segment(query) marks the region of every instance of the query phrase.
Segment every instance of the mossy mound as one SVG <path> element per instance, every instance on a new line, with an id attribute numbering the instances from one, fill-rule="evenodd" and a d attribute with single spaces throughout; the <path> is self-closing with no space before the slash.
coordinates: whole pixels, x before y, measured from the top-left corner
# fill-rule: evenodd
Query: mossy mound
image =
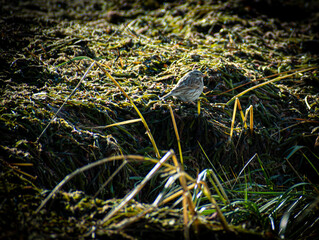
<path id="1" fill-rule="evenodd" d="M 318 54 L 319 34 L 318 3 L 314 1 L 280 1 L 279 5 L 273 1 L 184 1 L 180 2 L 138 1 L 65 1 L 45 1 L 8 2 L 1 7 L 0 90 L 0 136 L 1 192 L 6 202 L 1 207 L 1 216 L 11 215 L 10 221 L 0 223 L 8 230 L 2 236 L 12 238 L 25 235 L 58 238 L 82 236 L 96 220 L 81 212 L 75 217 L 84 218 L 85 225 L 79 227 L 75 221 L 70 229 L 61 228 L 74 213 L 68 215 L 53 208 L 51 213 L 43 213 L 45 227 L 59 229 L 57 235 L 49 235 L 55 230 L 40 232 L 41 221 L 32 219 L 32 213 L 43 197 L 38 189 L 52 189 L 67 175 L 85 165 L 110 156 L 133 154 L 149 157 L 155 157 L 156 152 L 141 121 L 119 126 L 106 127 L 111 124 L 140 118 L 132 105 L 110 78 L 95 65 L 88 73 L 74 94 L 70 96 L 94 59 L 101 64 L 121 86 L 143 115 L 162 155 L 170 149 L 179 151 L 168 105 L 173 109 L 180 136 L 185 170 L 192 176 L 208 168 L 213 168 L 218 171 L 227 183 L 232 184 L 249 159 L 259 156 L 249 166 L 251 182 L 267 186 L 270 178 L 274 191 L 283 191 L 302 181 L 318 184 L 319 114 L 319 101 Z M 195 68 L 206 73 L 204 93 L 201 97 L 201 115 L 195 105 L 183 103 L 175 99 L 161 101 L 159 97 L 168 92 L 181 76 Z M 140 182 L 154 165 L 148 162 L 129 162 L 99 194 L 100 199 L 119 199 Z M 95 201 L 87 195 L 94 195 L 120 165 L 120 160 L 100 167 L 88 170 L 67 183 L 60 197 L 78 190 L 91 203 Z M 280 80 L 257 88 L 239 97 L 243 111 L 252 105 L 254 113 L 254 132 L 245 129 L 238 113 L 236 119 L 234 137 L 229 140 L 234 102 L 230 99 L 251 87 L 277 77 L 284 77 Z M 150 204 L 162 190 L 163 180 L 159 175 L 138 194 L 138 201 Z M 103 232 L 109 237 L 120 236 L 124 238 L 141 235 L 118 232 Z M 183 237 L 182 223 L 171 236 Z M 50 225 L 50 216 L 44 214 L 53 214 L 61 220 Z M 251 227 L 255 229 L 267 226 L 259 222 Z M 287 12 L 295 13 L 298 8 L 301 12 L 292 18 Z M 268 228 L 261 237 L 272 236 Z M 56 113 L 68 97 L 70 98 L 55 117 Z M 34 231 L 25 230 L 31 226 L 35 223 Z M 204 226 L 203 232 L 210 229 L 209 224 Z M 166 228 L 158 225 L 149 228 Z M 150 219 L 143 219 L 143 224 Z"/>

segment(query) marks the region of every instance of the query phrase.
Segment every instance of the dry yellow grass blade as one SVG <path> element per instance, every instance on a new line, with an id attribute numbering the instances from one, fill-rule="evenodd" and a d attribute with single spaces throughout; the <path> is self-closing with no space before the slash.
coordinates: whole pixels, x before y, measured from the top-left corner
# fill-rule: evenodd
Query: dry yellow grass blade
<path id="1" fill-rule="evenodd" d="M 246 109 L 244 122 L 246 123 L 247 117 L 249 112 L 250 114 L 250 126 L 249 124 L 251 135 L 253 132 L 253 125 L 254 127 L 253 118 L 253 107 L 251 104 L 248 109 Z"/>
<path id="2" fill-rule="evenodd" d="M 237 108 L 238 102 L 239 101 L 235 101 L 233 111 L 233 113 L 231 125 L 230 135 L 230 139 L 232 139 L 233 132 L 235 120 Z"/>
<path id="3" fill-rule="evenodd" d="M 146 132 L 152 144 L 157 158 L 159 158 L 161 157 L 158 149 L 154 139 L 148 126 L 143 116 L 132 100 L 128 95 L 118 83 L 110 74 L 109 72 L 105 70 L 102 66 L 108 67 L 101 63 L 95 62 L 98 66 L 106 75 L 106 76 L 110 78 L 113 82 L 120 90 L 124 95 L 130 102 L 133 107 L 141 119 L 146 130 Z"/>
<path id="4" fill-rule="evenodd" d="M 294 73 L 283 76 L 277 77 L 274 79 L 261 83 L 250 88 L 245 90 L 231 98 L 226 104 L 227 105 L 229 104 L 237 98 L 255 89 L 268 84 L 271 83 L 273 83 L 282 79 L 284 79 L 290 77 L 291 77 L 296 74 L 304 72 L 318 68 L 319 67 L 310 67 L 312 68 L 308 68 L 300 70 L 295 71 Z"/>
<path id="5" fill-rule="evenodd" d="M 105 126 L 90 127 L 93 129 L 103 129 L 111 127 L 119 126 L 128 124 L 137 123 L 135 122 L 140 122 L 143 120 L 141 119 L 131 119 L 133 120 L 129 120 L 116 123 Z"/>
<path id="6" fill-rule="evenodd" d="M 179 197 L 183 194 L 183 190 L 181 190 L 177 192 L 166 198 L 161 202 L 160 201 L 159 206 L 163 205 L 177 198 L 178 197 Z M 196 185 L 196 183 L 191 183 L 193 184 L 188 185 L 187 188 L 189 190 L 193 189 Z"/>
<path id="7" fill-rule="evenodd" d="M 200 114 L 201 110 L 200 105 L 201 107 L 200 100 L 198 99 L 197 103 L 198 117 Z"/>
<path id="8" fill-rule="evenodd" d="M 164 163 L 174 155 L 174 151 L 170 150 L 172 151 L 167 152 L 163 157 L 152 169 L 146 176 L 140 184 L 136 186 L 133 190 L 126 195 L 121 203 L 113 209 L 101 220 L 100 224 L 103 224 L 109 221 L 113 217 L 115 216 L 117 212 L 123 208 L 127 203 L 135 197 L 137 193 L 141 191 L 141 190 L 145 185 L 163 165 L 163 163 Z"/>
<path id="9" fill-rule="evenodd" d="M 203 191 L 205 195 L 208 199 L 214 206 L 216 210 L 218 216 L 221 221 L 221 222 L 223 226 L 226 231 L 231 231 L 233 230 L 228 224 L 225 217 L 222 213 L 222 212 L 217 203 L 215 199 L 213 198 L 207 185 L 206 182 L 200 181 L 202 182 L 200 182 L 203 188 Z"/>
<path id="10" fill-rule="evenodd" d="M 181 146 L 180 139 L 177 126 L 174 115 L 173 111 L 170 104 L 169 103 L 169 108 L 171 116 L 174 129 L 178 145 L 179 152 L 180 156 L 180 161 L 183 166 L 183 158 Z"/>
<path id="11" fill-rule="evenodd" d="M 82 167 L 67 175 L 52 191 L 41 203 L 39 207 L 36 209 L 35 213 L 38 213 L 49 200 L 62 188 L 62 186 L 68 182 L 77 175 L 83 172 L 100 165 L 110 162 L 120 160 L 124 160 L 129 161 L 127 160 L 143 161 L 148 160 L 146 161 L 151 161 L 158 164 L 160 162 L 156 159 L 146 158 L 142 156 L 132 155 L 127 155 L 125 156 L 115 156 L 103 159 L 100 160 L 89 164 Z M 166 166 L 171 167 L 170 165 L 164 163 L 164 160 L 161 164 Z M 172 154 L 172 150 L 166 154 L 162 159 L 168 154 Z"/>
<path id="12" fill-rule="evenodd" d="M 31 166 L 26 164 L 26 165 L 17 164 L 17 163 L 15 164 L 6 164 L 6 166 L 7 166 L 14 170 L 15 171 L 20 173 L 34 180 L 37 179 L 37 176 L 32 176 L 32 175 L 25 172 L 16 167 L 15 166 L 29 166 Z M 16 165 L 14 166 L 13 166 L 11 165 Z"/>
<path id="13" fill-rule="evenodd" d="M 250 113 L 250 130 L 252 134 L 253 132 L 253 108 L 251 104 L 247 110 L 246 108 L 245 114 L 245 116 L 242 110 L 242 108 L 240 102 L 238 98 L 236 98 L 235 101 L 234 106 L 232 119 L 231 126 L 230 135 L 230 139 L 232 139 L 232 137 L 234 129 L 235 120 L 237 109 L 237 107 L 239 111 L 243 122 L 244 124 L 244 128 L 247 129 L 247 124 L 246 124 L 248 113 Z"/>

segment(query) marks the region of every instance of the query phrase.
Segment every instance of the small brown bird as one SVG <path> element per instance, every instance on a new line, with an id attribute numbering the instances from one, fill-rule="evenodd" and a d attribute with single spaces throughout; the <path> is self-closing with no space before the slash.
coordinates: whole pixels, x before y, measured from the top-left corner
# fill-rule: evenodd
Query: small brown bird
<path id="1" fill-rule="evenodd" d="M 201 72 L 197 70 L 193 70 L 184 75 L 178 82 L 174 88 L 168 94 L 164 95 L 161 99 L 163 100 L 171 96 L 174 96 L 183 101 L 188 102 L 192 102 L 198 99 L 203 90 L 204 85 L 203 80 L 204 74 Z"/>

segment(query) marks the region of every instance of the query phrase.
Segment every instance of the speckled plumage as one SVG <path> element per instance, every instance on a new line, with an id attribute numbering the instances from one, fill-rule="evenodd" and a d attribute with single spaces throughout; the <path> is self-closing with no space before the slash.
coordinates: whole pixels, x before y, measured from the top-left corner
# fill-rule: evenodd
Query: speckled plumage
<path id="1" fill-rule="evenodd" d="M 171 90 L 171 92 L 163 96 L 161 99 L 165 99 L 171 96 L 174 96 L 183 101 L 188 102 L 192 102 L 198 99 L 203 90 L 204 85 L 203 80 L 203 76 L 205 75 L 201 72 L 197 70 L 193 70 L 184 75 L 178 82 L 175 87 Z"/>

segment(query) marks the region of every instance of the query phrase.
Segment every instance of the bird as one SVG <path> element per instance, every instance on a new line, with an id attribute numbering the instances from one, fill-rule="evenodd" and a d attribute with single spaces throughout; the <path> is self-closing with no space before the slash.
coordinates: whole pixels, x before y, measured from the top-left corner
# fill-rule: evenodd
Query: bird
<path id="1" fill-rule="evenodd" d="M 164 100 L 169 97 L 174 96 L 178 98 L 180 100 L 186 102 L 193 102 L 198 99 L 201 94 L 203 90 L 204 86 L 203 80 L 204 74 L 198 70 L 194 70 L 187 73 L 182 77 L 171 91 L 167 94 L 162 97 L 161 96 L 161 100 Z"/>

